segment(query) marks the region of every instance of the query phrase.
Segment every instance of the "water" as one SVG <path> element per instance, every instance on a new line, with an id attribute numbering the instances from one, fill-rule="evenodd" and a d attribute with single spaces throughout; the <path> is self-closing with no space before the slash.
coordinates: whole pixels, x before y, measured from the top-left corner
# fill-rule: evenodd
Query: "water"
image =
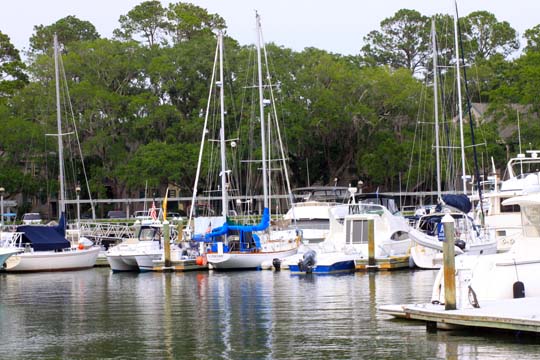
<path id="1" fill-rule="evenodd" d="M 125 359 L 385 359 L 397 358 L 418 359 L 531 359 L 540 357 L 540 341 L 511 335 L 453 332 L 426 333 L 425 324 L 391 319 L 377 311 L 378 306 L 385 304 L 424 302 L 429 299 L 435 271 L 411 271 L 369 274 L 361 273 L 338 276 L 292 276 L 287 272 L 255 271 L 251 272 L 143 273 L 128 273 L 112 274 L 108 268 L 95 268 L 90 270 L 60 273 L 18 274 L 0 274 L 0 359 L 88 359 L 92 358 Z"/>

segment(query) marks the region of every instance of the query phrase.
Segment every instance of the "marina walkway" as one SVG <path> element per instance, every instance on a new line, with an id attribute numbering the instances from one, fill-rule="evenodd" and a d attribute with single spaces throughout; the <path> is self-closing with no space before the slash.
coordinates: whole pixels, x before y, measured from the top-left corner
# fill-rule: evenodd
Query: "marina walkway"
<path id="1" fill-rule="evenodd" d="M 453 310 L 445 310 L 444 305 L 432 304 L 413 304 L 381 306 L 378 311 L 386 314 L 402 318 L 425 321 L 427 324 L 428 328 L 435 323 L 438 329 L 454 329 L 462 327 L 476 327 L 505 330 L 514 331 L 523 331 L 536 333 L 540 333 L 540 298 L 522 298 L 518 299 L 509 299 L 483 302 L 480 308 L 469 308 Z"/>

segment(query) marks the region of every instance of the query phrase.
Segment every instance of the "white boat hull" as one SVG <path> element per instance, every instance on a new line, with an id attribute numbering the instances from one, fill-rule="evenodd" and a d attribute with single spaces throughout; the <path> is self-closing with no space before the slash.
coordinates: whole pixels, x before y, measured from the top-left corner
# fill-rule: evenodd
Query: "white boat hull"
<path id="1" fill-rule="evenodd" d="M 4 265 L 7 272 L 28 272 L 51 271 L 74 270 L 89 268 L 93 267 L 96 263 L 97 257 L 101 249 L 98 245 L 87 249 L 73 249 L 66 251 L 57 252 L 51 251 L 45 251 L 25 252 L 9 257 Z"/>
<path id="2" fill-rule="evenodd" d="M 0 248 L 0 268 L 1 268 L 7 259 L 13 255 L 14 255 L 21 251 L 20 250 L 11 248 Z"/>
<path id="3" fill-rule="evenodd" d="M 153 253 L 148 253 L 142 254 L 135 256 L 136 262 L 139 270 L 142 271 L 152 271 L 154 267 L 154 261 L 158 261 L 162 259 L 163 253 L 164 252 L 157 252 Z"/>
<path id="4" fill-rule="evenodd" d="M 416 245 L 411 247 L 410 255 L 413 261 L 415 266 L 421 269 L 440 269 L 442 265 L 443 255 L 441 251 L 425 247 L 421 245 Z"/>
<path id="5" fill-rule="evenodd" d="M 115 272 L 120 271 L 135 271 L 139 270 L 135 256 L 135 255 L 110 254 L 109 254 L 107 254 L 107 260 L 111 268 L 111 270 Z"/>
<path id="6" fill-rule="evenodd" d="M 216 253 L 210 253 L 206 254 L 208 263 L 212 265 L 214 269 L 222 270 L 243 269 L 255 269 L 260 268 L 263 262 L 271 261 L 276 258 L 282 259 L 289 256 L 296 254 L 297 249 L 296 247 L 291 249 L 282 251 L 274 252 L 242 253 L 238 252 L 222 253 L 223 254 Z"/>

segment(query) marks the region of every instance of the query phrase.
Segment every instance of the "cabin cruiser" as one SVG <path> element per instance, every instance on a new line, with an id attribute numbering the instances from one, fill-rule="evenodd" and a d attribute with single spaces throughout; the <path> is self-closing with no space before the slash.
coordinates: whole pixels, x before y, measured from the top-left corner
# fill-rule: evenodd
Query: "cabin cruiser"
<path id="1" fill-rule="evenodd" d="M 508 199 L 503 202 L 503 206 L 518 205 L 521 210 L 522 232 L 507 252 L 488 255 L 460 255 L 455 258 L 456 284 L 456 299 L 459 307 L 480 307 L 485 300 L 508 299 L 522 297 L 540 297 L 540 282 L 536 279 L 540 269 L 540 193 L 533 193 Z M 439 272 L 433 287 L 432 303 L 444 303 L 444 279 L 442 268 Z"/>
<path id="2" fill-rule="evenodd" d="M 373 220 L 374 228 L 374 255 L 376 260 L 388 259 L 397 256 L 407 256 L 411 243 L 408 234 L 410 228 L 407 221 L 399 212 L 393 197 L 388 195 L 376 193 L 371 194 L 367 193 L 353 194 L 350 203 L 335 206 L 330 209 L 330 231 L 328 236 L 318 247 L 305 252 L 300 259 L 299 255 L 287 259 L 282 263 L 294 273 L 318 273 L 322 274 L 354 271 L 358 262 L 362 262 L 368 259 L 368 222 Z"/>

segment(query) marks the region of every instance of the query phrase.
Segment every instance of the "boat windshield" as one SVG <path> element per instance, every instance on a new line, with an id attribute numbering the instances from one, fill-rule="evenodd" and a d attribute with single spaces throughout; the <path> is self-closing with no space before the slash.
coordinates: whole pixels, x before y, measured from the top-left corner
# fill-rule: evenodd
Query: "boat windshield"
<path id="1" fill-rule="evenodd" d="M 384 212 L 384 206 L 368 203 L 361 203 L 359 204 L 351 204 L 350 209 L 350 214 L 375 214 L 382 215 Z"/>
<path id="2" fill-rule="evenodd" d="M 521 209 L 523 229 L 524 235 L 527 237 L 536 237 L 540 236 L 540 207 L 536 205 L 537 206 L 522 206 Z"/>
<path id="3" fill-rule="evenodd" d="M 157 228 L 147 227 L 149 228 L 141 228 L 139 235 L 139 241 L 146 241 L 159 240 L 159 232 Z"/>

